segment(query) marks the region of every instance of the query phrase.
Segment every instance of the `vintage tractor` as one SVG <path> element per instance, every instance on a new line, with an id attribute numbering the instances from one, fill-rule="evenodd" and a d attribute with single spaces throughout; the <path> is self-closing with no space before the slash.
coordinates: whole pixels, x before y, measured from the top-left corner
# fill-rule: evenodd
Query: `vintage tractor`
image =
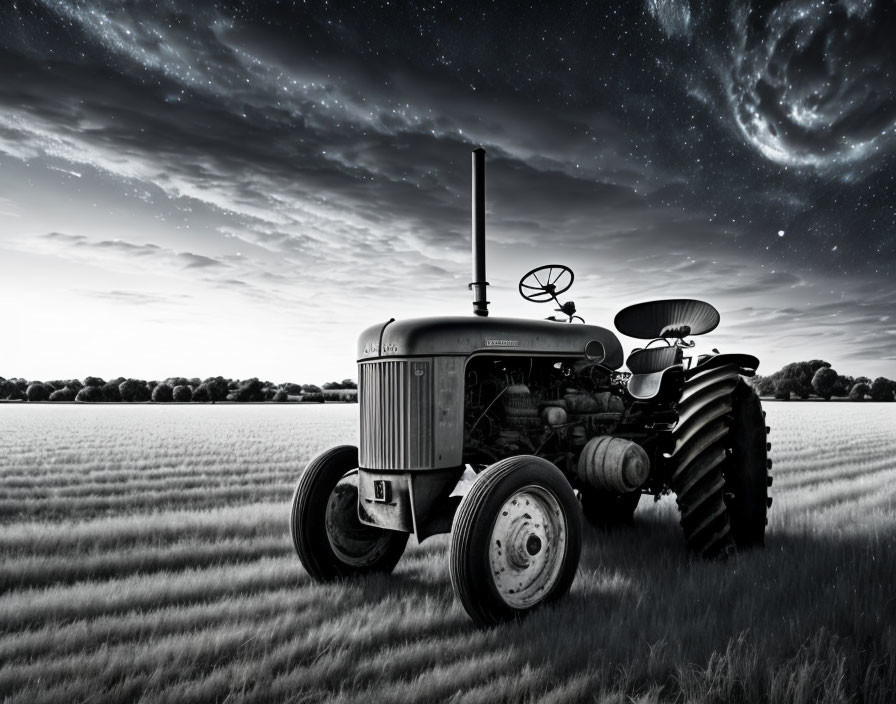
<path id="1" fill-rule="evenodd" d="M 676 494 L 686 545 L 699 556 L 714 557 L 763 543 L 771 482 L 766 425 L 758 397 L 742 378 L 754 375 L 759 360 L 748 354 L 685 355 L 695 344 L 687 338 L 713 331 L 721 317 L 711 305 L 694 299 L 657 300 L 627 307 L 616 316 L 614 325 L 624 335 L 649 341 L 625 359 L 629 372 L 619 372 L 624 360 L 621 344 L 611 330 L 583 323 L 572 302 L 557 299 L 573 285 L 573 271 L 559 264 L 533 269 L 520 280 L 519 293 L 532 302 L 554 302 L 565 321 L 487 317 L 484 227 L 484 149 L 473 151 L 473 316 L 391 320 L 366 329 L 358 340 L 360 448 L 340 445 L 311 460 L 294 491 L 290 531 L 299 558 L 312 578 L 323 581 L 394 569 L 412 533 L 419 542 L 435 534 L 451 532 L 450 575 L 456 595 L 476 624 L 489 625 L 512 619 L 564 596 L 575 578 L 582 542 L 582 516 L 601 527 L 630 521 L 642 495 Z"/>

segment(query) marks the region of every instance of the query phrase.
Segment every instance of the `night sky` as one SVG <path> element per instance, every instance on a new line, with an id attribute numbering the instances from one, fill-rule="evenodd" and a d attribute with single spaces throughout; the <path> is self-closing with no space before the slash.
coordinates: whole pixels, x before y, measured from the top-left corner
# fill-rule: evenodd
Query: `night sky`
<path id="1" fill-rule="evenodd" d="M 14 1 L 0 8 L 0 374 L 9 377 L 214 375 L 314 382 L 355 376 L 354 341 L 361 327 L 389 317 L 470 313 L 470 149 L 481 144 L 487 153 L 488 261 L 492 314 L 543 318 L 553 311 L 519 300 L 515 283 L 526 270 L 543 263 L 569 263 L 577 274 L 571 295 L 587 322 L 611 327 L 614 314 L 627 304 L 662 297 L 698 297 L 717 305 L 722 325 L 701 344 L 759 355 L 765 374 L 790 361 L 823 357 L 842 373 L 896 376 L 896 7 L 893 2 L 694 3 L 686 0 L 525 6 L 515 3 L 219 3 Z"/>

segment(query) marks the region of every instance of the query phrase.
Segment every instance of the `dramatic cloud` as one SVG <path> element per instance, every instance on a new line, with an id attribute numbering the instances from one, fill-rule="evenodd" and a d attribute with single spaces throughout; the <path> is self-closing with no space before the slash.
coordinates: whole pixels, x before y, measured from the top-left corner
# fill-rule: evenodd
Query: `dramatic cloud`
<path id="1" fill-rule="evenodd" d="M 656 0 L 591 9 L 462 6 L 361 10 L 314 1 L 290 8 L 221 3 L 19 0 L 3 10 L 0 38 L 0 249 L 20 266 L 0 286 L 0 296 L 35 310 L 69 310 L 71 293 L 98 319 L 130 306 L 132 335 L 147 326 L 177 324 L 191 340 L 214 341 L 195 353 L 200 373 L 265 373 L 250 366 L 264 338 L 272 377 L 299 366 L 314 378 L 349 375 L 355 332 L 376 319 L 469 311 L 469 150 L 481 143 L 487 150 L 490 294 L 496 313 L 539 316 L 544 312 L 515 300 L 516 278 L 546 260 L 574 263 L 578 281 L 573 294 L 589 321 L 609 325 L 616 310 L 638 299 L 691 295 L 717 302 L 725 317 L 718 334 L 736 346 L 739 338 L 772 364 L 785 363 L 809 334 L 833 361 L 853 355 L 872 363 L 891 358 L 868 337 L 887 302 L 860 304 L 896 273 L 896 212 L 893 208 L 894 153 L 893 8 L 883 2 L 790 2 L 768 7 Z M 826 306 L 837 306 L 840 327 L 824 325 Z M 241 345 L 215 336 L 240 325 Z M 868 342 L 857 352 L 849 336 Z M 245 363 L 245 372 L 220 368 Z M 146 347 L 146 360 L 162 353 Z"/>

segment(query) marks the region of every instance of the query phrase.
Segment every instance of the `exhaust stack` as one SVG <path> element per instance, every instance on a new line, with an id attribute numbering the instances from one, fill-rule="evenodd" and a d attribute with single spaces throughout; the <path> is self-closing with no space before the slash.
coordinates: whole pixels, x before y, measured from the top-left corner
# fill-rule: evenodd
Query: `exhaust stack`
<path id="1" fill-rule="evenodd" d="M 485 150 L 480 147 L 472 151 L 472 276 L 473 280 L 469 287 L 473 292 L 473 304 L 474 314 L 478 316 L 488 316 L 488 302 L 486 298 L 486 288 L 489 284 L 486 280 L 485 247 L 485 168 L 484 164 Z"/>

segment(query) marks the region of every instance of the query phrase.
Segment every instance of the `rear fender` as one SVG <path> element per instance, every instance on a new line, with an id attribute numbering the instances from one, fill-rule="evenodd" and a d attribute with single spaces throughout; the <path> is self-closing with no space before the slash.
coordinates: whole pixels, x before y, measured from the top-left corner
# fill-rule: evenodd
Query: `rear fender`
<path id="1" fill-rule="evenodd" d="M 717 354 L 710 356 L 689 369 L 685 373 L 686 379 L 698 373 L 722 366 L 732 364 L 738 367 L 741 375 L 748 377 L 754 376 L 759 365 L 759 359 L 752 355 L 740 353 L 726 353 L 724 354 Z"/>

